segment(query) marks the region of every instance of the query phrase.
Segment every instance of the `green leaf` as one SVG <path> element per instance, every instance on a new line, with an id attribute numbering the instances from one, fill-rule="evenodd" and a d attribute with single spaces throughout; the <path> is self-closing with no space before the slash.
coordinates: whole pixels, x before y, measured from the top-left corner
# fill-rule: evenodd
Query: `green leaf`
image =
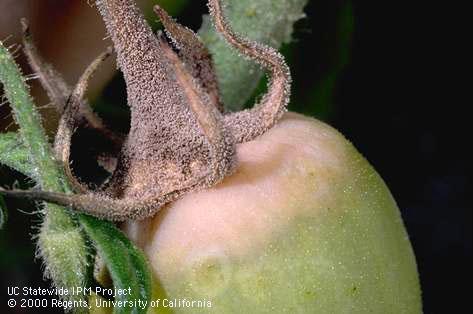
<path id="1" fill-rule="evenodd" d="M 241 35 L 261 43 L 267 44 L 275 48 L 280 48 L 281 44 L 290 42 L 294 23 L 304 16 L 303 9 L 308 0 L 224 0 L 226 16 L 232 28 Z M 199 35 L 205 43 L 213 57 L 219 83 L 220 91 L 224 102 L 229 110 L 240 110 L 256 88 L 262 76 L 262 71 L 254 62 L 247 60 L 240 55 L 225 42 L 214 29 L 208 16 L 204 16 L 203 24 L 199 31 Z"/>
<path id="2" fill-rule="evenodd" d="M 104 259 L 108 268 L 111 272 L 114 283 L 117 288 L 127 289 L 128 287 L 137 292 L 122 299 L 132 301 L 138 298 L 149 303 L 151 291 L 151 279 L 144 255 L 110 222 L 103 221 L 82 214 L 79 219 L 87 234 L 92 240 L 99 253 Z M 63 260 L 76 254 L 72 251 L 77 248 L 74 244 L 81 236 L 77 229 L 59 232 L 51 232 L 46 228 L 40 235 L 39 239 L 40 247 L 40 252 L 43 257 L 49 256 L 48 260 L 62 260 L 69 265 L 74 265 L 74 269 L 81 268 L 80 260 Z M 30 166 L 27 162 L 27 152 L 19 139 L 18 134 L 12 133 L 0 134 L 0 162 L 5 164 L 25 174 L 31 172 Z M 6 207 L 0 195 L 0 229 L 6 219 Z M 51 269 L 58 263 L 51 263 L 47 266 L 50 273 L 56 273 L 62 271 L 61 269 Z M 74 282 L 73 278 L 69 278 L 64 282 Z M 69 273 L 64 273 L 63 278 L 67 277 Z"/>
<path id="3" fill-rule="evenodd" d="M 34 170 L 31 163 L 29 163 L 28 156 L 28 152 L 21 142 L 20 136 L 16 133 L 10 132 L 12 133 L 6 133 L 0 134 L 0 163 L 5 165 L 25 175 L 34 178 Z"/>
<path id="4" fill-rule="evenodd" d="M 20 126 L 19 135 L 28 152 L 31 162 L 38 173 L 35 174 L 35 178 L 44 190 L 53 191 L 65 191 L 61 183 L 61 174 L 52 157 L 51 149 L 41 124 L 40 116 L 33 103 L 29 93 L 29 89 L 25 82 L 18 67 L 6 48 L 0 43 L 0 80 L 4 86 L 4 93 L 10 104 L 16 123 Z"/>
<path id="5" fill-rule="evenodd" d="M 6 204 L 2 196 L 0 194 L 0 230 L 2 229 L 4 225 L 7 220 L 7 209 Z"/>
<path id="6" fill-rule="evenodd" d="M 28 160 L 31 164 L 32 176 L 42 189 L 49 191 L 62 192 L 69 192 L 64 174 L 57 166 L 52 154 L 51 149 L 41 124 L 40 116 L 33 103 L 27 86 L 19 68 L 5 46 L 0 40 L 0 81 L 3 85 L 4 93 L 10 104 L 16 123 L 20 126 L 19 135 L 28 156 Z M 87 285 L 90 273 L 90 252 L 80 228 L 70 212 L 62 207 L 51 204 L 47 204 L 44 209 L 44 220 L 41 226 L 37 241 L 38 251 L 44 262 L 46 275 L 51 279 L 56 287 L 83 287 Z M 86 299 L 82 295 L 67 295 L 72 299 Z"/>
<path id="7" fill-rule="evenodd" d="M 87 234 L 94 243 L 98 253 L 103 259 L 111 275 L 115 288 L 120 289 L 131 289 L 131 295 L 118 295 L 115 300 L 118 301 L 130 301 L 141 300 L 148 305 L 151 298 L 151 277 L 149 267 L 144 256 L 130 241 L 125 235 L 110 222 L 97 219 L 97 218 L 85 215 L 81 215 L 80 220 Z M 118 313 L 122 314 L 129 313 L 146 313 L 146 308 L 132 308 L 124 306 L 114 308 L 114 313 Z"/>

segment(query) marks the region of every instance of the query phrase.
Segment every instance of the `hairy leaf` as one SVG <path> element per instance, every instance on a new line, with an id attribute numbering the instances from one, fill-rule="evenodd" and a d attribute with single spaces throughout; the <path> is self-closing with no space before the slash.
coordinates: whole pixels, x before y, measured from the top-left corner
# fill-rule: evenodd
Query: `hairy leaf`
<path id="1" fill-rule="evenodd" d="M 4 45 L 0 41 L 0 81 L 3 85 L 5 95 L 9 102 L 13 112 L 15 120 L 20 127 L 19 134 L 26 151 L 33 170 L 32 176 L 42 189 L 50 191 L 59 191 L 64 192 L 68 191 L 63 175 L 52 157 L 51 149 L 42 127 L 39 114 L 33 104 L 28 87 L 18 67 Z M 78 225 L 68 211 L 59 206 L 48 204 L 44 210 L 44 220 L 38 236 L 38 252 L 43 259 L 46 273 L 52 280 L 56 287 L 79 287 L 87 284 L 90 267 L 90 253 L 87 248 L 86 241 Z M 67 295 L 72 299 L 83 299 L 83 296 L 75 295 Z"/>
<path id="2" fill-rule="evenodd" d="M 28 152 L 22 144 L 18 134 L 13 132 L 9 133 L 0 134 L 0 163 L 5 165 L 27 176 L 32 177 L 34 176 L 34 169 L 28 161 Z"/>
<path id="3" fill-rule="evenodd" d="M 94 243 L 98 253 L 103 258 L 112 278 L 115 288 L 120 289 L 126 289 L 130 288 L 131 295 L 117 295 L 114 301 L 128 301 L 133 302 L 140 299 L 148 304 L 151 297 L 151 277 L 149 268 L 143 253 L 135 247 L 125 235 L 110 222 L 97 219 L 97 218 L 85 215 L 81 215 L 80 220 L 86 232 Z M 137 307 L 135 308 L 124 306 L 114 308 L 114 313 L 118 313 L 122 314 L 129 313 L 146 313 L 146 309 Z"/>
<path id="4" fill-rule="evenodd" d="M 151 280 L 147 264 L 144 256 L 112 223 L 81 214 L 78 219 L 93 242 L 99 254 L 103 257 L 107 267 L 111 272 L 115 287 L 125 289 L 129 287 L 136 292 L 129 296 L 123 296 L 121 300 L 133 300 L 138 298 L 144 301 L 149 301 L 151 292 Z M 62 258 L 75 255 L 70 251 L 76 249 L 75 243 L 81 235 L 76 228 L 63 233 L 43 231 L 39 239 L 42 244 L 40 248 L 42 256 L 50 256 L 55 253 L 57 259 L 60 254 Z M 5 164 L 25 174 L 31 172 L 30 166 L 27 162 L 28 157 L 26 150 L 15 133 L 0 134 L 0 162 Z M 0 195 L 0 229 L 6 219 L 6 207 Z M 62 270 L 47 269 L 51 274 Z M 71 266 L 81 261 L 69 261 Z M 75 265 L 74 268 L 79 267 L 82 265 Z M 49 268 L 54 267 L 50 264 Z"/>
<path id="5" fill-rule="evenodd" d="M 256 41 L 267 44 L 275 48 L 279 48 L 281 44 L 290 42 L 294 23 L 304 16 L 303 9 L 308 0 L 261 0 L 257 1 L 241 0 L 225 0 L 226 8 L 226 15 L 233 29 L 243 36 Z M 200 35 L 213 57 L 223 101 L 229 110 L 237 110 L 241 109 L 258 84 L 262 76 L 262 71 L 256 64 L 238 55 L 216 32 L 208 16 L 204 16 L 203 25 L 199 31 Z"/>

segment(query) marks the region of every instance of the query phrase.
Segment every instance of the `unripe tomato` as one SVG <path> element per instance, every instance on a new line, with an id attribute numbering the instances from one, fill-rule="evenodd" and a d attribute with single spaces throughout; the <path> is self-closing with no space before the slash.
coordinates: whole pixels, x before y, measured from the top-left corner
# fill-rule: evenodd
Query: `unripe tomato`
<path id="1" fill-rule="evenodd" d="M 158 312 L 166 305 L 177 313 L 379 313 L 421 313 L 420 291 L 414 255 L 396 204 L 384 182 L 371 166 L 343 136 L 331 127 L 319 121 L 289 112 L 276 126 L 255 140 L 238 146 L 239 167 L 235 173 L 213 188 L 184 196 L 161 211 L 154 218 L 128 223 L 123 229 L 145 252 L 151 263 L 155 278 L 155 298 L 161 298 L 160 306 L 150 310 Z M 202 301 L 191 304 L 187 301 Z"/>

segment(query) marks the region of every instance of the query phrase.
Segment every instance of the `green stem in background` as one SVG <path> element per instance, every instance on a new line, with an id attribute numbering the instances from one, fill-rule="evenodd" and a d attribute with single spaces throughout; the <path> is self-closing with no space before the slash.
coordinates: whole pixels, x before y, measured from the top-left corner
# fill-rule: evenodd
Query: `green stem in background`
<path id="1" fill-rule="evenodd" d="M 41 125 L 40 117 L 30 97 L 28 87 L 25 82 L 18 67 L 6 48 L 0 43 L 0 80 L 3 84 L 5 95 L 9 102 L 13 111 L 15 120 L 20 127 L 19 133 L 23 147 L 25 147 L 31 169 L 26 171 L 44 190 L 51 191 L 69 192 L 63 176 L 52 157 L 51 149 Z M 59 206 L 48 204 L 43 209 L 44 220 L 37 238 L 38 253 L 44 260 L 46 275 L 51 278 L 56 287 L 86 286 L 89 272 L 88 267 L 90 255 L 88 251 L 85 238 L 80 228 L 71 215 L 67 210 Z M 72 299 L 80 299 L 84 296 L 68 296 Z M 16 152 L 24 157 L 24 153 Z"/>
<path id="2" fill-rule="evenodd" d="M 275 48 L 280 48 L 281 44 L 290 42 L 294 23 L 304 16 L 303 9 L 308 0 L 226 0 L 226 15 L 233 29 L 243 36 L 261 43 L 267 44 Z M 246 101 L 257 86 L 262 76 L 263 72 L 255 63 L 245 59 L 232 49 L 216 32 L 208 16 L 204 16 L 203 24 L 198 34 L 203 40 L 213 57 L 222 97 L 228 109 L 235 111 L 242 109 Z"/>
<path id="3" fill-rule="evenodd" d="M 4 86 L 5 95 L 9 102 L 13 111 L 15 120 L 20 127 L 19 133 L 23 144 L 27 149 L 30 157 L 30 162 L 35 166 L 33 175 L 35 180 L 41 185 L 42 189 L 49 191 L 57 190 L 64 191 L 58 179 L 60 174 L 54 162 L 51 158 L 50 146 L 46 138 L 44 131 L 41 126 L 40 117 L 30 97 L 28 88 L 23 78 L 19 69 L 3 44 L 0 44 L 0 79 Z"/>

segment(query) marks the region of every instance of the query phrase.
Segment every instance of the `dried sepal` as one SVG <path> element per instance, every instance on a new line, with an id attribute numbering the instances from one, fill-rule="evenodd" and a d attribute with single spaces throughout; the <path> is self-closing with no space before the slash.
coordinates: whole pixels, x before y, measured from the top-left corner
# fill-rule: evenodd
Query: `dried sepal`
<path id="1" fill-rule="evenodd" d="M 290 76 L 288 68 L 281 55 L 273 49 L 239 37 L 233 33 L 224 18 L 220 1 L 210 0 L 209 5 L 216 28 L 231 45 L 269 70 L 271 78 L 268 90 L 260 103 L 250 110 L 224 115 L 219 111 L 218 91 L 210 57 L 205 48 L 193 32 L 175 22 L 158 6 L 156 10 L 173 42 L 168 42 L 163 34 L 154 35 L 132 0 L 97 0 L 96 4 L 103 17 L 117 53 L 117 62 L 124 75 L 127 87 L 128 103 L 131 110 L 131 122 L 130 131 L 118 156 L 117 165 L 110 179 L 96 192 L 72 195 L 34 191 L 0 191 L 6 195 L 39 199 L 72 207 L 80 211 L 111 220 L 141 219 L 152 215 L 167 203 L 186 193 L 215 185 L 234 171 L 236 164 L 236 143 L 250 140 L 263 133 L 281 118 L 289 98 Z M 67 164 L 69 157 L 69 144 L 85 87 L 90 71 L 86 71 L 69 102 L 60 127 L 60 137 L 56 142 L 61 160 Z M 66 166 L 70 179 L 74 180 L 70 169 Z M 95 63 L 89 69 L 94 69 Z"/>
<path id="2" fill-rule="evenodd" d="M 62 162 L 66 175 L 75 191 L 84 193 L 89 191 L 85 186 L 77 180 L 72 173 L 69 163 L 71 140 L 80 120 L 80 112 L 81 106 L 84 102 L 84 97 L 89 80 L 100 65 L 100 64 L 108 58 L 112 52 L 112 48 L 109 49 L 96 58 L 87 68 L 80 78 L 73 91 L 67 100 L 65 108 L 60 120 L 55 140 L 54 148 L 57 159 Z"/>
<path id="3" fill-rule="evenodd" d="M 283 56 L 274 48 L 251 41 L 234 33 L 230 27 L 225 17 L 221 0 L 209 0 L 208 4 L 215 28 L 224 37 L 227 42 L 241 53 L 258 63 L 270 72 L 270 79 L 267 92 L 262 98 L 260 102 L 251 109 L 237 112 L 225 116 L 225 123 L 231 130 L 238 143 L 249 141 L 262 134 L 273 126 L 282 116 L 286 110 L 290 95 L 291 78 L 289 68 L 286 63 Z"/>
<path id="4" fill-rule="evenodd" d="M 191 74 L 189 79 L 183 79 L 183 73 L 190 72 L 185 68 L 179 72 L 181 61 L 166 41 L 153 33 L 132 1 L 97 1 L 97 5 L 103 16 L 117 52 L 118 63 L 124 74 L 127 85 L 128 103 L 131 109 L 131 122 L 130 131 L 118 162 L 117 171 L 112 177 L 106 191 L 119 197 L 144 197 L 149 191 L 158 189 L 163 195 L 176 188 L 182 188 L 193 184 L 195 178 L 201 177 L 210 172 L 206 169 L 213 163 L 213 145 L 194 110 L 197 103 L 209 113 L 213 111 L 208 93 Z M 232 162 L 223 160 L 218 162 L 230 170 Z M 232 145 L 227 145 L 229 150 L 233 150 Z M 226 155 L 233 156 L 232 151 Z"/>
<path id="5" fill-rule="evenodd" d="M 71 88 L 54 68 L 52 65 L 45 62 L 39 53 L 32 39 L 28 22 L 24 17 L 21 21 L 23 33 L 23 40 L 24 52 L 32 69 L 37 76 L 42 86 L 47 93 L 50 100 L 58 113 L 62 115 L 66 107 L 68 99 L 72 92 Z M 111 131 L 93 111 L 85 99 L 81 99 L 79 106 L 79 110 L 77 118 L 78 125 L 94 129 L 110 140 L 119 149 L 122 143 L 123 138 Z"/>
<path id="6" fill-rule="evenodd" d="M 217 79 L 212 61 L 211 56 L 204 44 L 194 32 L 188 28 L 178 23 L 171 17 L 167 13 L 167 12 L 155 4 L 154 9 L 165 29 L 167 36 L 171 39 L 175 49 L 178 50 L 178 54 L 192 76 L 197 80 L 199 84 L 209 96 L 210 102 L 216 105 L 223 112 L 223 105 L 220 99 Z"/>

